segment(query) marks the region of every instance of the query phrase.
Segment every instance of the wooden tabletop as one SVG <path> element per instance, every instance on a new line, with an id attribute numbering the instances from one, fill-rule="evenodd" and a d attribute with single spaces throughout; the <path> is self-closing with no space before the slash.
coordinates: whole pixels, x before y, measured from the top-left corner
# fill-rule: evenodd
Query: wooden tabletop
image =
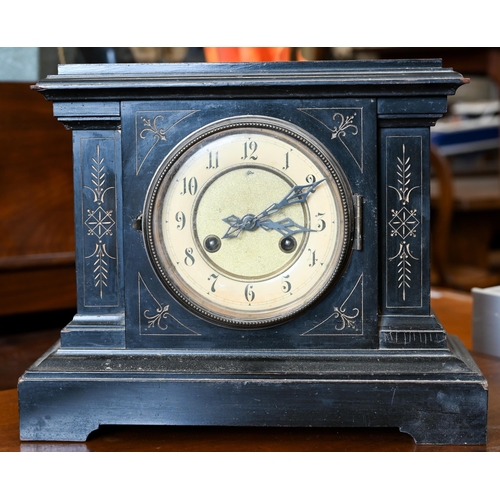
<path id="1" fill-rule="evenodd" d="M 104 426 L 93 432 L 85 443 L 66 443 L 20 442 L 17 403 L 17 393 L 16 389 L 0 391 L 0 451 L 500 451 L 500 358 L 477 353 L 471 353 L 488 381 L 489 385 L 488 440 L 486 446 L 417 446 L 409 435 L 402 433 L 397 429 L 359 428 L 242 428 L 202 427 Z M 433 290 L 432 301 L 434 311 L 449 333 L 459 336 L 468 348 L 472 346 L 471 333 L 472 299 L 469 294 L 445 290 Z"/>

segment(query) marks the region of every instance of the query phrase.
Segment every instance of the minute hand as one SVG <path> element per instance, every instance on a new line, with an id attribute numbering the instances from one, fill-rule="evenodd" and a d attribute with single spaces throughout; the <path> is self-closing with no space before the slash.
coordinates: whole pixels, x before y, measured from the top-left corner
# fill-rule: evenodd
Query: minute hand
<path id="1" fill-rule="evenodd" d="M 308 195 L 315 190 L 316 186 L 326 179 L 321 179 L 321 180 L 308 184 L 293 187 L 281 201 L 272 204 L 259 214 L 255 216 L 255 223 L 260 226 L 260 221 L 277 212 L 287 206 L 299 203 L 304 203 Z"/>

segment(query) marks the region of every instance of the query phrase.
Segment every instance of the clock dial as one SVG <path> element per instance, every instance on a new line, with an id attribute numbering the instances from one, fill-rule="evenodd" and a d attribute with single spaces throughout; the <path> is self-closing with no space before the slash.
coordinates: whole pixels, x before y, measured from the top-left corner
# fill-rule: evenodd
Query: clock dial
<path id="1" fill-rule="evenodd" d="M 339 274 L 348 254 L 351 235 L 351 198 L 339 166 L 325 150 L 304 132 L 281 121 L 262 117 L 241 117 L 217 122 L 197 132 L 178 145 L 162 164 L 151 184 L 145 207 L 145 240 L 152 262 L 164 284 L 186 306 L 206 319 L 227 326 L 256 328 L 281 323 L 302 311 L 321 296 L 333 283 Z"/>

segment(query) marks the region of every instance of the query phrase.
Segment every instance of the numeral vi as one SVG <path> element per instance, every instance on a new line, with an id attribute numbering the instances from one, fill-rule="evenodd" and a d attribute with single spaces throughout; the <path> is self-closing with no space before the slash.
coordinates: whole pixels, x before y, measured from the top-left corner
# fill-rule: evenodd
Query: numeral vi
<path id="1" fill-rule="evenodd" d="M 254 301 L 255 297 L 255 293 L 253 290 L 253 285 L 248 284 L 245 288 L 245 297 L 248 302 L 250 302 Z"/>

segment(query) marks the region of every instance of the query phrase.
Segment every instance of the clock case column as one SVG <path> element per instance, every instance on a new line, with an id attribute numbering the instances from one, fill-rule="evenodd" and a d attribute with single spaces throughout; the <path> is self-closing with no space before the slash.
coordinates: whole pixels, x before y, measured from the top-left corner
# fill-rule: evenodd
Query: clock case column
<path id="1" fill-rule="evenodd" d="M 429 156 L 430 144 L 430 128 L 447 110 L 447 99 L 443 96 L 433 96 L 425 99 L 408 96 L 391 98 L 379 98 L 378 103 L 379 143 L 379 172 L 380 176 L 379 205 L 380 239 L 379 244 L 381 277 L 379 289 L 379 340 L 381 348 L 447 348 L 447 335 L 431 311 L 430 302 L 430 182 L 431 169 Z"/>
<path id="2" fill-rule="evenodd" d="M 417 443 L 480 444 L 486 441 L 487 383 L 464 346 L 457 338 L 447 335 L 430 310 L 429 253 L 429 125 L 446 111 L 446 97 L 464 82 L 460 75 L 442 68 L 440 61 L 358 61 L 354 62 L 227 65 L 94 65 L 63 68 L 60 76 L 46 79 L 36 87 L 55 103 L 55 115 L 74 131 L 78 285 L 78 314 L 62 334 L 62 347 L 58 344 L 26 371 L 19 383 L 20 429 L 21 440 L 85 440 L 94 429 L 106 424 L 277 426 L 397 427 L 411 435 Z M 124 333 L 127 305 L 123 298 L 123 219 L 121 185 L 121 154 L 130 153 L 130 144 L 121 144 L 121 117 L 118 102 L 140 100 L 212 99 L 219 107 L 232 98 L 268 100 L 344 98 L 371 98 L 377 105 L 378 192 L 379 318 L 379 346 L 359 348 L 276 350 L 127 349 Z"/>
<path id="3" fill-rule="evenodd" d="M 72 130 L 75 198 L 74 197 L 76 252 L 77 314 L 61 333 L 61 348 L 123 348 L 125 344 L 125 316 L 123 275 L 122 201 L 121 134 L 120 103 L 112 102 L 81 103 L 76 107 L 71 103 L 54 103 L 54 114 L 67 128 Z"/>

